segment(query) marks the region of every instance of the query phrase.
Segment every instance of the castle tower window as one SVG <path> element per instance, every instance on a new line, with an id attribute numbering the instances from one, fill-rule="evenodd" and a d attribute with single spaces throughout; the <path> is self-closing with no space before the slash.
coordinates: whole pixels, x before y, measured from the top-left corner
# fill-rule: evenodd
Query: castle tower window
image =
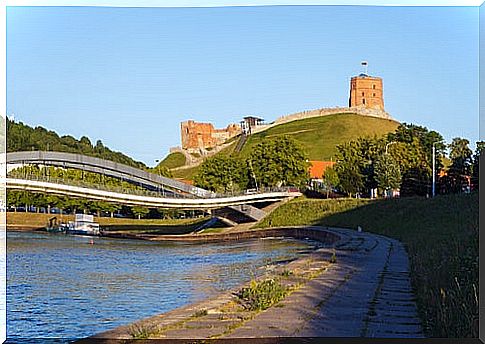
<path id="1" fill-rule="evenodd" d="M 362 99 L 362 103 L 365 104 L 365 99 Z"/>
<path id="2" fill-rule="evenodd" d="M 376 85 L 374 83 L 373 85 L 373 89 L 376 89 Z"/>
<path id="3" fill-rule="evenodd" d="M 362 96 L 364 96 L 364 92 L 362 92 Z"/>
<path id="4" fill-rule="evenodd" d="M 373 93 L 373 97 L 377 96 L 375 95 L 377 94 Z"/>

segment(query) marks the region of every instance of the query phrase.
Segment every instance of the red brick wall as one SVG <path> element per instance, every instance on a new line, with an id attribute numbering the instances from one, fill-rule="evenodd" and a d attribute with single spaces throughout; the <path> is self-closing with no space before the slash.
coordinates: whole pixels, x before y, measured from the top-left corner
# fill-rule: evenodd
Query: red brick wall
<path id="1" fill-rule="evenodd" d="M 228 139 L 240 133 L 241 131 L 240 127 L 235 124 L 231 124 L 225 129 L 215 129 L 211 123 L 198 123 L 191 120 L 181 123 L 181 138 L 182 148 L 185 149 L 211 148 L 221 144 Z"/>

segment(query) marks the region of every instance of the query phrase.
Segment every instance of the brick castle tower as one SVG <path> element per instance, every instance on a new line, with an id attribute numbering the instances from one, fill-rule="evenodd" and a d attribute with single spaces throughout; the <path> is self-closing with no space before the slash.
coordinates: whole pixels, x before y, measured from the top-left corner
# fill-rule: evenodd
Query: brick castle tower
<path id="1" fill-rule="evenodd" d="M 374 109 L 378 109 L 384 111 L 383 90 L 383 85 L 382 78 L 369 76 L 366 72 L 351 78 L 349 104 L 350 107 L 362 107 Z M 363 65 L 367 66 L 366 61 Z"/>

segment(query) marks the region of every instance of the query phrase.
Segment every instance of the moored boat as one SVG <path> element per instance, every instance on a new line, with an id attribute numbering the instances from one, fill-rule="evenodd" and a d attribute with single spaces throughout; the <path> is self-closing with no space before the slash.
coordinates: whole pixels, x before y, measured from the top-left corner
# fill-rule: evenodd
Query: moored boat
<path id="1" fill-rule="evenodd" d="M 65 231 L 68 234 L 87 235 L 96 236 L 100 236 L 100 228 L 98 223 L 94 222 L 93 215 L 77 214 L 76 213 L 74 222 L 70 221 Z"/>

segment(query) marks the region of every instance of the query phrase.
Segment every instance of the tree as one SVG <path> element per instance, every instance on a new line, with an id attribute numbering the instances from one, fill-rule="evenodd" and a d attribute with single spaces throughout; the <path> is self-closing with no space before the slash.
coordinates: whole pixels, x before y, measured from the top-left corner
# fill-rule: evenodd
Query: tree
<path id="1" fill-rule="evenodd" d="M 362 156 L 362 140 L 354 140 L 356 141 L 351 141 L 342 145 L 337 145 L 337 161 L 334 167 L 338 175 L 341 190 L 346 193 L 351 197 L 354 194 L 362 192 L 365 184 L 365 181 L 368 176 L 364 175 L 364 170 L 366 170 L 366 165 L 369 164 L 369 160 Z M 366 172 L 370 172 L 368 168 Z"/>
<path id="2" fill-rule="evenodd" d="M 389 154 L 383 154 L 380 159 L 377 160 L 375 164 L 375 170 L 377 183 L 379 188 L 386 191 L 386 196 L 390 190 L 397 189 L 400 187 L 402 177 L 400 169 L 398 164 L 396 160 Z"/>
<path id="3" fill-rule="evenodd" d="M 308 180 L 308 171 L 309 165 L 307 157 L 302 148 L 296 141 L 286 136 L 267 139 L 255 146 L 248 159 L 249 172 L 252 177 L 251 181 L 261 187 L 288 186 L 286 185 L 297 186 L 305 185 Z"/>
<path id="4" fill-rule="evenodd" d="M 144 217 L 150 212 L 148 208 L 139 206 L 134 206 L 131 208 L 134 215 L 139 219 L 141 219 L 141 217 Z"/>
<path id="5" fill-rule="evenodd" d="M 207 189 L 216 192 L 233 192 L 241 189 L 245 189 L 248 183 L 248 173 L 246 165 L 244 162 L 236 158 L 221 156 L 215 156 L 205 160 L 202 164 L 197 174 L 194 178 L 194 184 L 199 187 Z"/>
<path id="6" fill-rule="evenodd" d="M 80 143 L 83 145 L 88 146 L 90 148 L 92 148 L 92 144 L 89 138 L 85 136 L 82 136 L 80 139 Z"/>
<path id="7" fill-rule="evenodd" d="M 323 181 L 324 188 L 326 189 L 327 197 L 328 199 L 331 190 L 335 189 L 339 184 L 339 179 L 338 174 L 333 167 L 328 167 L 324 172 L 322 177 Z"/>
<path id="8" fill-rule="evenodd" d="M 96 152 L 100 153 L 104 152 L 105 147 L 104 146 L 101 140 L 97 140 L 94 149 Z"/>
<path id="9" fill-rule="evenodd" d="M 112 218 L 114 217 L 114 213 L 121 210 L 121 208 L 122 208 L 120 204 L 108 202 L 104 202 L 103 206 L 103 210 L 108 212 L 110 213 L 110 217 Z"/>
<path id="10" fill-rule="evenodd" d="M 23 195 L 24 191 L 10 190 L 9 188 L 7 191 L 7 205 L 13 207 L 15 212 L 16 212 L 18 207 L 26 205 L 23 202 Z"/>
<path id="11" fill-rule="evenodd" d="M 402 175 L 402 180 L 400 190 L 400 195 L 405 197 L 408 196 L 428 196 L 430 193 L 430 186 L 431 170 L 425 166 L 415 166 L 405 171 Z"/>
<path id="12" fill-rule="evenodd" d="M 453 139 L 449 146 L 450 152 L 451 165 L 448 170 L 447 176 L 443 178 L 442 184 L 444 185 L 445 192 L 450 193 L 456 193 L 461 192 L 468 186 L 472 171 L 472 151 L 469 147 L 469 140 L 457 137 Z"/>
<path id="13" fill-rule="evenodd" d="M 480 157 L 483 152 L 484 152 L 485 148 L 485 141 L 480 141 L 476 143 L 476 148 L 475 153 L 473 157 L 472 172 L 471 182 L 475 190 L 479 188 L 479 167 Z"/>

